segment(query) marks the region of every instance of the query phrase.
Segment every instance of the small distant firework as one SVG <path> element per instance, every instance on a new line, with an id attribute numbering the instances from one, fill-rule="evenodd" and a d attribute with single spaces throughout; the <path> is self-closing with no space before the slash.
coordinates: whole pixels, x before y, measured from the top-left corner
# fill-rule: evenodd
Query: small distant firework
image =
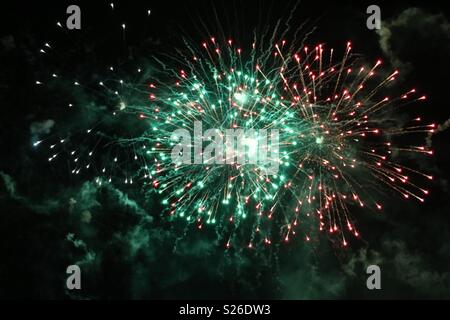
<path id="1" fill-rule="evenodd" d="M 52 162 L 61 152 L 67 151 L 72 162 L 72 173 L 89 172 L 98 166 L 96 181 L 100 184 L 121 182 L 143 186 L 145 192 L 154 193 L 165 208 L 164 213 L 170 219 L 183 219 L 197 228 L 215 228 L 227 247 L 239 243 L 252 248 L 260 244 L 270 245 L 274 240 L 289 241 L 295 237 L 309 242 L 317 230 L 330 234 L 343 246 L 348 246 L 348 235 L 359 236 L 353 214 L 355 207 L 376 211 L 382 209 L 383 192 L 393 190 L 404 198 L 413 198 L 423 203 L 428 191 L 413 181 L 423 182 L 433 177 L 397 162 L 401 153 L 433 154 L 426 146 L 401 144 L 403 135 L 434 132 L 435 124 L 423 124 L 418 116 L 402 126 L 395 120 L 402 108 L 427 99 L 413 88 L 392 96 L 385 93 L 393 90 L 393 82 L 398 76 L 398 70 L 385 74 L 380 69 L 381 61 L 368 65 L 353 57 L 350 41 L 340 51 L 338 60 L 333 49 L 326 49 L 324 44 L 308 47 L 282 40 L 264 43 L 256 38 L 250 46 L 240 47 L 235 40 L 212 37 L 199 45 L 189 44 L 165 60 L 153 59 L 148 64 L 161 71 L 134 80 L 104 78 L 95 89 L 114 102 L 113 115 L 117 118 L 130 115 L 143 123 L 141 132 L 134 136 L 107 135 L 97 127 L 87 128 L 86 135 L 96 135 L 94 147 L 87 151 L 85 144 L 71 149 L 66 145 L 71 137 L 65 137 L 50 145 Z M 171 134 L 178 129 L 194 130 L 194 122 L 202 122 L 207 128 L 216 128 L 224 132 L 228 129 L 279 129 L 279 173 L 268 176 L 258 164 L 212 164 L 205 161 L 201 164 L 174 163 L 170 155 L 177 143 Z M 121 151 L 109 152 L 108 161 L 99 165 L 95 159 L 98 153 L 105 154 L 105 146 L 111 143 Z M 145 68 L 137 68 L 137 74 L 147 74 Z M 108 143 L 99 143 L 106 135 Z M 42 85 L 46 82 L 38 80 L 35 84 Z M 55 74 L 52 81 L 60 81 Z"/>

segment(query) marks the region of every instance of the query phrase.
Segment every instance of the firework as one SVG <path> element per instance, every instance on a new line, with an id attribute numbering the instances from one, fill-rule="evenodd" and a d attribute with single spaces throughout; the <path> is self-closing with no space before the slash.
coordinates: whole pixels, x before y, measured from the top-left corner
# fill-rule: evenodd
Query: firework
<path id="1" fill-rule="evenodd" d="M 412 88 L 391 97 L 398 71 L 387 73 L 381 69 L 382 61 L 377 61 L 371 65 L 363 63 L 352 55 L 352 46 L 350 42 L 336 53 L 322 44 L 311 47 L 301 46 L 282 40 L 265 43 L 256 39 L 250 46 L 239 47 L 236 40 L 212 38 L 198 45 L 190 44 L 164 60 L 155 59 L 150 63 L 154 72 L 149 76 L 145 69 L 137 68 L 138 80 L 103 80 L 97 83 L 94 96 L 103 95 L 114 108 L 111 112 L 114 118 L 133 117 L 141 122 L 139 133 L 131 136 L 106 135 L 94 125 L 83 133 L 95 137 L 94 147 L 86 152 L 84 145 L 72 149 L 66 145 L 70 138 L 63 138 L 49 147 L 53 151 L 48 161 L 52 161 L 62 152 L 68 152 L 72 160 L 72 173 L 88 172 L 99 165 L 95 159 L 99 153 L 109 161 L 100 164 L 96 180 L 98 184 L 119 182 L 142 185 L 145 192 L 157 194 L 164 208 L 164 214 L 170 219 L 182 219 L 199 229 L 210 227 L 218 231 L 228 248 L 234 243 L 243 243 L 250 248 L 262 243 L 269 246 L 275 239 L 288 242 L 292 237 L 310 241 L 318 229 L 339 239 L 342 246 L 348 245 L 347 235 L 359 236 L 354 217 L 355 207 L 375 211 L 382 210 L 383 192 L 393 190 L 404 198 L 413 198 L 423 203 L 428 191 L 415 183 L 433 178 L 399 162 L 400 153 L 433 154 L 426 146 L 401 145 L 403 135 L 434 132 L 434 124 L 422 124 L 420 116 L 399 125 L 396 116 L 404 107 L 426 99 Z M 205 148 L 214 141 L 205 131 L 209 129 L 217 130 L 218 137 L 224 138 L 224 132 L 231 129 L 252 133 L 244 138 L 244 153 L 231 156 L 222 149 L 226 161 L 218 163 L 205 156 Z M 195 156 L 180 147 L 175 131 L 195 132 L 198 123 L 203 125 L 189 147 L 202 149 Z M 263 142 L 271 164 L 276 163 L 277 173 L 268 174 L 267 167 L 256 161 L 255 147 Z M 277 143 L 270 139 L 264 140 L 262 133 L 278 130 Z M 173 161 L 173 150 L 189 162 Z M 113 142 L 108 152 L 98 146 Z M 235 157 L 242 156 L 243 161 L 235 161 Z M 74 86 L 83 85 L 74 80 Z"/>

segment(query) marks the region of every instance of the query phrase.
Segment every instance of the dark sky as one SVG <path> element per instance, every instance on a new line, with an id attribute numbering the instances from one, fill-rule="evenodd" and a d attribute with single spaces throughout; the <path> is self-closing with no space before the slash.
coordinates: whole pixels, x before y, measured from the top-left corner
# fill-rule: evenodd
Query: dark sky
<path id="1" fill-rule="evenodd" d="M 226 250 L 213 232 L 191 232 L 183 236 L 183 228 L 159 219 L 161 209 L 152 197 L 144 196 L 140 189 L 111 185 L 99 188 L 88 176 L 74 177 L 63 158 L 55 165 L 48 164 L 46 151 L 32 147 L 37 136 L 67 132 L 87 127 L 102 115 L 91 110 L 70 114 L 58 107 L 74 100 L 89 103 L 89 94 L 71 91 L 63 84 L 44 91 L 36 89 L 35 81 L 52 69 L 85 80 L 95 80 L 106 66 L 132 60 L 143 62 L 147 56 L 168 52 L 183 45 L 182 35 L 199 44 L 210 35 L 221 34 L 246 42 L 251 41 L 252 33 L 289 16 L 296 1 L 255 1 L 209 1 L 114 1 L 116 9 L 112 15 L 107 1 L 34 2 L 20 5 L 1 5 L 0 62 L 0 298 L 80 299 L 139 298 L 165 299 L 176 298 L 235 298 L 318 299 L 361 298 L 365 299 L 428 298 L 450 298 L 450 244 L 449 149 L 446 143 L 450 137 L 445 125 L 450 117 L 449 93 L 450 17 L 442 1 L 370 1 L 300 1 L 293 14 L 292 29 L 304 25 L 305 35 L 310 29 L 309 43 L 323 43 L 336 48 L 351 40 L 355 50 L 370 61 L 381 57 L 389 67 L 401 69 L 401 83 L 406 89 L 413 85 L 429 97 L 422 113 L 423 118 L 441 125 L 438 133 L 430 137 L 435 155 L 430 159 L 408 159 L 419 169 L 433 174 L 436 178 L 428 187 L 431 193 L 424 205 L 388 196 L 383 214 L 378 216 L 363 212 L 358 214 L 358 223 L 365 238 L 355 241 L 348 249 L 335 248 L 325 237 L 312 246 L 301 241 L 259 250 Z M 57 21 L 65 22 L 67 4 L 79 4 L 82 11 L 82 30 L 61 32 L 55 27 Z M 72 293 L 65 289 L 66 267 L 75 263 L 82 265 L 84 290 Z M 382 290 L 369 291 L 366 287 L 366 267 L 371 264 L 379 264 L 382 271 Z M 366 9 L 369 4 L 377 4 L 381 7 L 382 29 L 379 33 L 366 28 Z M 46 41 L 58 44 L 58 53 L 51 59 L 38 53 Z M 124 21 L 127 25 L 126 42 L 122 37 L 120 26 Z"/>

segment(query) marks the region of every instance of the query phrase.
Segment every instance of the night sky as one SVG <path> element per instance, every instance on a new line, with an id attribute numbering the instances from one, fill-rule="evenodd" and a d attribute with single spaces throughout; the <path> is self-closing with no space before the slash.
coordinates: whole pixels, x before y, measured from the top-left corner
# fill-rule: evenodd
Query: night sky
<path id="1" fill-rule="evenodd" d="M 347 1 L 169 1 L 114 1 L 115 8 L 112 12 L 108 1 L 80 1 L 64 2 L 35 1 L 31 4 L 1 5 L 0 56 L 0 299 L 231 299 L 369 299 L 450 298 L 450 235 L 449 150 L 450 132 L 445 127 L 449 125 L 450 13 L 440 1 L 351 2 Z M 49 72 L 64 73 L 67 77 L 84 83 L 98 81 L 103 71 L 111 65 L 146 65 L 148 57 L 173 52 L 184 45 L 183 37 L 198 45 L 213 35 L 230 36 L 244 43 L 252 41 L 253 34 L 286 19 L 292 13 L 291 30 L 300 29 L 308 44 L 322 43 L 338 49 L 351 40 L 355 51 L 369 61 L 381 58 L 388 68 L 400 70 L 399 84 L 401 88 L 415 87 L 428 96 L 419 113 L 425 121 L 439 124 L 436 134 L 413 136 L 411 143 L 432 144 L 434 156 L 412 155 L 404 162 L 435 177 L 425 185 L 431 192 L 424 203 L 406 199 L 384 190 L 384 211 L 380 214 L 358 209 L 354 212 L 362 237 L 351 240 L 348 248 L 339 247 L 324 235 L 312 244 L 299 239 L 253 250 L 235 247 L 228 250 L 213 230 L 186 230 L 183 222 L 170 222 L 165 219 L 159 198 L 145 193 L 138 185 L 108 184 L 99 187 L 94 181 L 95 174 L 72 175 L 68 158 L 61 157 L 54 163 L 48 163 L 49 149 L 33 147 L 35 141 L 49 137 L 61 137 L 87 128 L 104 116 L 103 111 L 91 103 L 89 90 L 74 88 L 63 81 L 43 89 L 34 83 Z M 60 20 L 64 26 L 68 4 L 79 4 L 82 14 L 82 29 L 78 31 L 61 30 L 55 23 Z M 141 129 L 134 119 L 114 120 L 106 119 L 110 136 L 132 135 Z M 82 268 L 82 291 L 66 289 L 66 267 L 76 263 Z M 382 29 L 378 31 L 366 29 L 366 9 L 369 4 L 377 4 L 381 7 Z M 382 275 L 382 290 L 368 290 L 366 268 L 372 264 L 380 265 Z M 39 52 L 45 42 L 57 44 L 56 54 L 44 55 Z M 83 136 L 78 136 L 71 143 L 84 144 Z M 125 40 L 120 25 L 126 22 L 127 27 Z M 107 154 L 95 161 L 111 161 Z M 75 109 L 68 109 L 68 103 L 76 104 Z"/>

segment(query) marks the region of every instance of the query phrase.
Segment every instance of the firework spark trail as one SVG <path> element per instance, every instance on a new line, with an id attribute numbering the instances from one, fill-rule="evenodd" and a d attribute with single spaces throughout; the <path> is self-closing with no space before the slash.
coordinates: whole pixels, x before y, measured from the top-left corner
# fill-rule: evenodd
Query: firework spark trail
<path id="1" fill-rule="evenodd" d="M 160 78 L 142 81 L 102 80 L 96 89 L 118 101 L 113 116 L 136 115 L 147 129 L 137 136 L 112 139 L 113 146 L 122 150 L 109 152 L 113 160 L 101 167 L 97 183 L 111 183 L 120 178 L 118 172 L 122 172 L 126 185 L 139 181 L 148 192 L 159 194 L 169 216 L 186 220 L 201 230 L 206 223 L 224 230 L 221 234 L 229 248 L 234 242 L 245 242 L 251 248 L 260 243 L 269 245 L 278 238 L 288 241 L 295 236 L 310 242 L 312 235 L 311 228 L 339 236 L 342 246 L 348 245 L 347 235 L 360 236 L 351 213 L 354 206 L 381 211 L 382 205 L 377 190 L 382 186 L 400 193 L 404 198 L 412 197 L 423 202 L 428 191 L 412 181 L 409 177 L 433 179 L 428 175 L 395 162 L 392 152 L 410 152 L 432 154 L 428 146 L 396 146 L 391 142 L 393 137 L 413 133 L 433 133 L 435 124 L 421 124 L 421 118 L 414 119 L 411 124 L 402 128 L 394 128 L 384 125 L 387 110 L 394 110 L 427 99 L 412 89 L 394 98 L 381 95 L 398 74 L 396 70 L 380 81 L 376 81 L 380 60 L 370 67 L 356 64 L 352 57 L 352 44 L 347 42 L 340 62 L 333 63 L 336 49 L 325 50 L 325 45 L 296 47 L 285 40 L 275 41 L 278 26 L 267 44 L 255 38 L 249 49 L 236 45 L 237 41 L 212 37 L 197 47 L 186 40 L 186 50 L 178 50 L 167 59 L 155 59 L 161 68 Z M 196 122 L 201 122 L 204 129 L 217 128 L 221 133 L 229 129 L 279 129 L 279 150 L 275 157 L 281 170 L 275 175 L 265 175 L 265 168 L 247 158 L 245 164 L 214 164 L 211 158 L 202 159 L 201 164 L 173 163 L 171 153 L 178 143 L 172 136 L 177 129 L 193 130 Z M 98 129 L 94 146 L 87 155 L 76 149 L 69 153 L 74 165 L 73 174 L 93 170 L 95 154 L 105 138 Z M 68 137 L 50 145 L 52 162 L 60 153 L 67 151 Z M 238 229 L 248 229 L 245 240 L 238 239 Z M 85 133 L 90 136 L 97 130 L 94 125 Z M 269 144 L 266 151 L 274 147 Z"/>

